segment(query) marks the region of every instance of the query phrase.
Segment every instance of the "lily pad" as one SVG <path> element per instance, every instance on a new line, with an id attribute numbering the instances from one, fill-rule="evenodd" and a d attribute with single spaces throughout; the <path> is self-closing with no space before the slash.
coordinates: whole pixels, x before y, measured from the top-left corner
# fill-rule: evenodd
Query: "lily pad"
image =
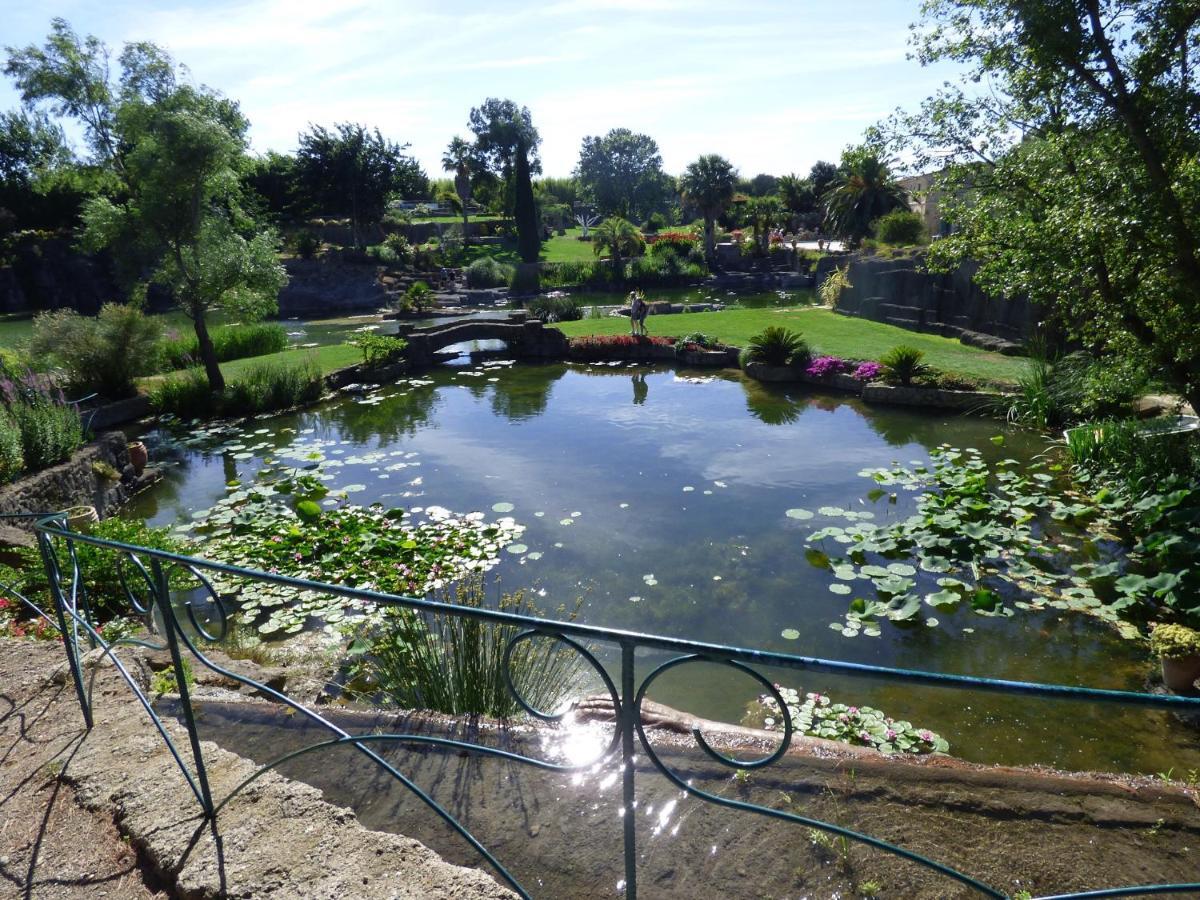
<path id="1" fill-rule="evenodd" d="M 786 510 L 785 515 L 789 518 L 800 520 L 807 520 L 811 519 L 815 516 L 811 511 L 801 508 L 793 508 Z"/>

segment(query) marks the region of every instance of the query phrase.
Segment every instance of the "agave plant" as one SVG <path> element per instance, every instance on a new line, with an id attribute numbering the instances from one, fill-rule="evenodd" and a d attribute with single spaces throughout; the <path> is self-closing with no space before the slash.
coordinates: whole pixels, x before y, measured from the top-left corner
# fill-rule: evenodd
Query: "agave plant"
<path id="1" fill-rule="evenodd" d="M 778 326 L 771 326 L 750 339 L 745 354 L 746 360 L 772 366 L 800 365 L 807 362 L 810 352 L 806 342 L 800 333 Z"/>

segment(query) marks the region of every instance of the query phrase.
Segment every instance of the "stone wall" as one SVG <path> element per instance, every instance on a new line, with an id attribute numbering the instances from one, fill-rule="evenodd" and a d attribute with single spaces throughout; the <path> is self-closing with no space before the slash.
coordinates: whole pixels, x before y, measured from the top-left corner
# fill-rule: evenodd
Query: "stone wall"
<path id="1" fill-rule="evenodd" d="M 968 343 L 1010 353 L 1017 353 L 1042 317 L 1040 310 L 1022 297 L 999 299 L 986 295 L 972 280 L 977 265 L 965 264 L 952 273 L 938 274 L 924 271 L 924 253 L 895 258 L 861 254 L 822 258 L 817 267 L 817 284 L 821 283 L 834 267 L 849 266 L 850 287 L 842 292 L 836 311 L 842 314 L 866 318 L 913 330 L 930 332 L 959 338 Z"/>
<path id="2" fill-rule="evenodd" d="M 280 318 L 313 315 L 331 317 L 343 313 L 377 309 L 390 301 L 386 288 L 378 279 L 376 265 L 322 259 L 316 260 L 290 259 L 284 262 L 290 281 L 278 296 Z"/>
<path id="3" fill-rule="evenodd" d="M 130 464 L 126 437 L 122 432 L 112 431 L 101 435 L 98 439 L 76 451 L 69 460 L 52 467 L 33 473 L 0 488 L 0 514 L 55 512 L 76 506 L 94 506 L 102 519 L 111 515 L 146 483 L 150 470 L 141 478 L 136 477 Z M 33 532 L 33 519 L 14 519 L 5 523 L 26 533 Z M 118 480 L 111 479 L 96 471 L 98 462 L 119 474 Z M 11 534 L 0 534 L 0 543 L 13 543 Z"/>

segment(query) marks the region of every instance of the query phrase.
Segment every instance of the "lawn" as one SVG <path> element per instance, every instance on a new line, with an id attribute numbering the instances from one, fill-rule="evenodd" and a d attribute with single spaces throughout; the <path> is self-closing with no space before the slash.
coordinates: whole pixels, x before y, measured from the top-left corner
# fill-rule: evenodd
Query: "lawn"
<path id="1" fill-rule="evenodd" d="M 840 316 L 827 309 L 810 307 L 751 309 L 650 316 L 646 321 L 650 334 L 677 336 L 699 331 L 732 345 L 745 346 L 751 337 L 770 325 L 781 325 L 802 333 L 814 352 L 858 359 L 878 359 L 895 346 L 906 343 L 925 352 L 925 362 L 945 372 L 983 381 L 1011 384 L 1027 369 L 1028 361 L 966 346 L 956 339 L 909 331 L 893 326 L 864 319 Z M 569 336 L 628 333 L 629 321 L 621 316 L 564 323 L 557 326 Z"/>
<path id="2" fill-rule="evenodd" d="M 227 380 L 231 381 L 236 379 L 250 368 L 261 365 L 279 365 L 292 364 L 308 358 L 314 358 L 323 375 L 362 361 L 361 351 L 356 347 L 342 343 L 313 348 L 298 348 L 281 351 L 276 353 L 244 358 L 221 363 L 220 367 Z M 142 388 L 148 388 L 157 381 L 179 373 L 166 373 L 139 379 Z"/>
<path id="3" fill-rule="evenodd" d="M 582 232 L 580 228 L 566 229 L 566 234 L 562 236 L 555 235 L 543 243 L 539 258 L 541 262 L 555 263 L 573 261 L 588 261 L 596 259 L 592 243 L 577 239 Z M 484 245 L 474 244 L 464 248 L 460 264 L 465 266 L 482 257 L 491 257 L 508 265 L 517 265 L 520 261 L 515 237 L 509 237 L 502 242 Z"/>

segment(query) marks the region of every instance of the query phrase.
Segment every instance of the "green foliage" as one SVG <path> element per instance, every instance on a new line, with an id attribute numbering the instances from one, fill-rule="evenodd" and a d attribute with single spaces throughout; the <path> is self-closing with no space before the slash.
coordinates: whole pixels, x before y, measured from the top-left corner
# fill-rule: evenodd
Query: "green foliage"
<path id="1" fill-rule="evenodd" d="M 710 266 L 714 260 L 715 235 L 714 230 L 716 220 L 732 202 L 736 185 L 737 171 L 729 161 L 716 154 L 702 156 L 688 165 L 679 181 L 679 188 L 685 203 L 699 210 L 704 219 L 705 250 Z"/>
<path id="2" fill-rule="evenodd" d="M 401 708 L 434 710 L 453 715 L 484 715 L 507 719 L 524 712 L 509 690 L 505 677 L 505 652 L 510 641 L 521 631 L 516 626 L 487 623 L 461 617 L 437 614 L 426 617 L 407 610 L 388 610 L 367 629 L 360 630 L 351 650 L 358 656 L 353 673 L 370 690 L 380 692 L 393 704 Z M 561 709 L 579 686 L 582 674 L 581 657 L 563 644 L 551 640 L 537 639 L 517 644 L 508 667 L 514 686 L 532 707 L 552 713 Z M 487 601 L 481 578 L 472 578 L 459 585 L 446 601 L 467 608 L 485 608 L 532 616 L 542 614 L 522 592 L 501 595 L 495 603 Z"/>
<path id="3" fill-rule="evenodd" d="M 678 339 L 677 345 L 687 345 L 692 344 L 704 348 L 713 348 L 722 346 L 720 342 L 713 336 L 698 331 L 688 333 Z"/>
<path id="4" fill-rule="evenodd" d="M 466 285 L 471 288 L 485 288 L 506 287 L 512 279 L 513 273 L 513 267 L 504 265 L 492 257 L 485 256 L 475 260 L 465 270 Z"/>
<path id="5" fill-rule="evenodd" d="M 21 441 L 21 429 L 6 408 L 0 408 L 0 483 L 6 483 L 14 479 L 21 474 L 25 467 Z"/>
<path id="6" fill-rule="evenodd" d="M 312 358 L 291 364 L 258 362 L 244 370 L 221 391 L 215 393 L 200 369 L 189 369 L 160 379 L 149 391 L 152 408 L 159 414 L 170 414 L 186 420 L 226 416 L 244 416 L 290 408 L 314 402 L 323 395 L 324 383 L 320 369 Z"/>
<path id="7" fill-rule="evenodd" d="M 30 471 L 36 471 L 66 460 L 83 442 L 83 429 L 79 413 L 75 407 L 60 403 L 44 397 L 32 397 L 9 405 L 8 412 L 18 429 L 25 468 Z"/>
<path id="8" fill-rule="evenodd" d="M 152 692 L 159 695 L 168 694 L 175 694 L 179 692 L 179 686 L 174 666 L 169 666 L 154 673 L 150 686 Z M 180 660 L 185 683 L 190 688 L 194 683 L 194 674 L 189 660 L 185 657 Z"/>
<path id="9" fill-rule="evenodd" d="M 1128 414 L 1133 400 L 1149 390 L 1150 380 L 1144 355 L 1127 346 L 1099 357 L 1080 351 L 1055 360 L 1050 357 L 1042 340 L 1030 341 L 1028 369 L 1018 380 L 1019 390 L 1008 411 L 1009 419 L 1040 428 L 1052 427 L 1110 416 Z"/>
<path id="10" fill-rule="evenodd" d="M 656 234 L 666 229 L 670 224 L 668 218 L 660 212 L 653 212 L 646 218 L 643 230 L 647 233 L 652 233 Z"/>
<path id="11" fill-rule="evenodd" d="M 530 294 L 535 293 L 541 288 L 540 270 L 535 266 L 519 266 L 514 268 L 512 278 L 509 284 L 509 290 L 514 294 Z"/>
<path id="12" fill-rule="evenodd" d="M 583 306 L 579 300 L 570 296 L 540 296 L 525 305 L 531 315 L 546 322 L 577 321 L 583 318 L 584 313 Z"/>
<path id="13" fill-rule="evenodd" d="M 593 230 L 592 241 L 593 252 L 597 257 L 607 250 L 611 258 L 613 275 L 613 280 L 619 282 L 624 278 L 623 258 L 637 256 L 644 252 L 645 242 L 637 228 L 628 220 L 613 216 L 603 221 Z"/>
<path id="14" fill-rule="evenodd" d="M 218 416 L 221 408 L 221 394 L 213 391 L 202 370 L 193 368 L 159 379 L 149 389 L 148 394 L 152 409 L 158 414 L 171 414 L 185 420 L 208 418 Z"/>
<path id="15" fill-rule="evenodd" d="M 1200 404 L 1200 331 L 1193 327 L 1200 310 L 1200 180 L 1196 177 L 1200 140 L 1191 111 L 1195 96 L 1194 61 L 1183 51 L 1200 37 L 1200 25 L 1184 4 L 1009 3 L 998 0 L 934 0 L 923 5 L 915 52 L 925 64 L 953 59 L 969 81 L 990 85 L 983 93 L 946 85 L 915 113 L 886 123 L 885 132 L 919 171 L 937 170 L 943 213 L 955 229 L 930 247 L 930 266 L 949 271 L 966 259 L 979 263 L 974 281 L 993 297 L 1019 292 L 1046 309 L 1085 347 L 1131 339 L 1147 351 L 1171 389 Z M 986 147 L 987 164 L 980 164 L 980 147 Z"/>
<path id="16" fill-rule="evenodd" d="M 350 343 L 359 348 L 363 356 L 363 365 L 368 368 L 378 367 L 391 364 L 400 358 L 407 349 L 408 343 L 405 339 L 389 335 L 382 335 L 371 332 L 366 332 L 361 334 Z"/>
<path id="17" fill-rule="evenodd" d="M 1174 659 L 1200 655 L 1200 632 L 1179 624 L 1158 624 L 1150 632 L 1150 645 L 1153 652 L 1161 658 Z"/>
<path id="18" fill-rule="evenodd" d="M 275 323 L 253 323 L 217 327 L 210 333 L 216 357 L 221 362 L 276 353 L 288 348 L 289 340 L 285 326 Z M 183 369 L 196 365 L 200 359 L 198 341 L 194 335 L 165 339 L 161 344 L 162 365 L 168 369 Z"/>
<path id="19" fill-rule="evenodd" d="M 316 124 L 300 134 L 296 158 L 297 176 L 311 213 L 350 217 L 355 247 L 361 246 L 360 229 L 363 223 L 381 221 L 387 200 L 394 193 L 410 197 L 427 189 L 427 179 L 415 159 L 405 154 L 405 146 L 385 139 L 377 128 L 372 131 L 360 123 L 337 123 L 332 131 Z"/>
<path id="20" fill-rule="evenodd" d="M 886 161 L 882 159 L 877 148 L 861 146 L 847 149 L 843 154 L 837 180 L 823 198 L 827 213 L 826 222 L 832 233 L 855 246 L 871 234 L 873 223 L 888 212 L 906 209 L 906 194 L 893 177 Z"/>
<path id="21" fill-rule="evenodd" d="M 435 297 L 433 291 L 426 282 L 418 280 L 411 284 L 403 296 L 411 308 L 418 312 L 424 312 L 433 308 Z"/>
<path id="22" fill-rule="evenodd" d="M 799 366 L 807 363 L 810 353 L 809 347 L 801 334 L 781 326 L 770 326 L 751 338 L 743 352 L 747 361 L 772 366 Z"/>
<path id="23" fill-rule="evenodd" d="M 949 745 L 945 739 L 930 730 L 916 727 L 904 720 L 897 720 L 874 708 L 834 703 L 825 695 L 809 691 L 802 699 L 796 689 L 779 687 L 795 731 L 809 736 L 877 749 L 884 753 L 948 753 Z M 751 705 L 742 724 L 774 731 L 783 731 L 782 711 L 777 700 L 769 694 L 764 694 Z"/>
<path id="24" fill-rule="evenodd" d="M 822 303 L 831 308 L 836 309 L 843 291 L 853 287 L 848 277 L 849 265 L 842 267 L 835 267 L 822 282 L 818 289 L 818 295 Z"/>
<path id="25" fill-rule="evenodd" d="M 662 168 L 662 160 L 657 143 L 648 135 L 635 133 L 626 128 L 614 128 L 603 137 L 593 136 L 584 137 L 576 172 L 577 181 L 584 195 L 601 215 L 643 220 L 666 201 L 669 193 L 669 180 Z"/>
<path id="26" fill-rule="evenodd" d="M 925 355 L 922 350 L 906 345 L 897 345 L 879 360 L 886 369 L 888 380 L 905 386 L 912 385 L 913 379 L 927 371 L 923 361 Z"/>
<path id="27" fill-rule="evenodd" d="M 130 588 L 144 605 L 150 598 L 148 585 L 119 552 L 77 541 L 75 551 L 88 604 L 95 622 L 104 623 L 116 617 L 135 615 L 121 580 L 122 569 Z M 165 527 L 150 527 L 143 520 L 113 517 L 92 524 L 87 528 L 88 534 L 101 539 L 172 552 L 181 552 L 182 546 Z M 39 550 L 35 548 L 25 548 L 20 551 L 21 592 L 29 596 L 48 596 L 49 588 Z M 172 586 L 182 586 L 181 575 L 177 570 L 173 576 Z M 61 550 L 60 558 L 66 566 L 65 550 Z"/>
<path id="28" fill-rule="evenodd" d="M 295 251 L 302 259 L 309 260 L 314 259 L 321 247 L 321 240 L 316 233 L 308 229 L 303 229 L 294 235 L 291 243 Z"/>
<path id="29" fill-rule="evenodd" d="M 81 392 L 94 391 L 108 398 L 123 398 L 136 393 L 135 377 L 156 371 L 160 364 L 160 341 L 162 330 L 159 320 L 145 314 L 135 306 L 111 303 L 104 305 L 96 317 L 83 317 L 72 309 L 41 313 L 34 319 L 30 351 L 36 357 L 62 367 L 71 387 Z"/>
<path id="30" fill-rule="evenodd" d="M 872 226 L 872 230 L 876 239 L 885 244 L 900 246 L 909 246 L 926 243 L 928 239 L 923 218 L 916 213 L 906 208 L 894 210 L 876 219 Z"/>

